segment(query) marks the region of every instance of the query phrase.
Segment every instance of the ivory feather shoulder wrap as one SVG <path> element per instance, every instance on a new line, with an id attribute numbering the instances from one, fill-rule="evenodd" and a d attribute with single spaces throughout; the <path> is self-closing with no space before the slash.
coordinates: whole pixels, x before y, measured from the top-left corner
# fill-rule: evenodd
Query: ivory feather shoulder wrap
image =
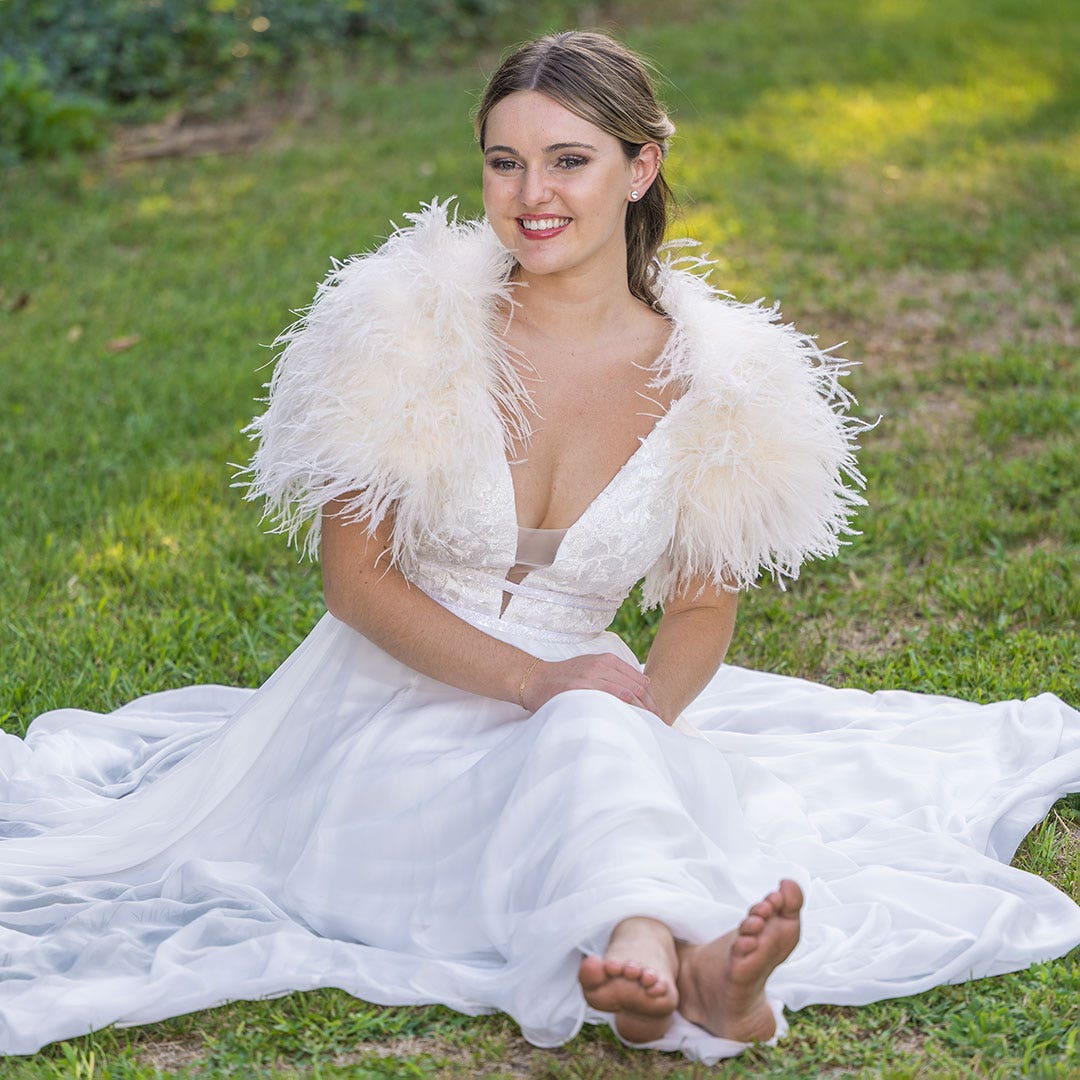
<path id="1" fill-rule="evenodd" d="M 474 455 L 508 452 L 516 439 L 529 439 L 531 401 L 500 337 L 499 301 L 510 301 L 513 259 L 485 221 L 459 221 L 434 200 L 373 252 L 334 264 L 307 311 L 273 343 L 283 347 L 268 388 L 267 409 L 244 430 L 259 443 L 246 472 L 246 499 L 266 499 L 264 515 L 294 543 L 307 525 L 301 552 L 314 556 L 319 548 L 321 507 L 339 499 L 340 514 L 373 532 L 392 505 L 396 517 L 391 557 L 396 564 L 420 535 L 441 533 L 448 504 L 467 495 Z M 668 484 L 677 501 L 676 527 L 666 551 L 644 580 L 643 608 L 665 602 L 681 581 L 697 575 L 738 588 L 753 584 L 762 571 L 795 578 L 804 559 L 836 554 L 864 484 L 855 462 L 856 436 L 868 425 L 846 413 L 854 399 L 838 383 L 848 366 L 779 319 L 778 307 L 739 303 L 712 288 L 697 271 L 703 261 L 683 258 L 663 261 L 657 289 L 678 338 L 654 387 L 675 379 L 686 388 L 669 425 Z"/>
<path id="2" fill-rule="evenodd" d="M 393 565 L 420 535 L 441 533 L 447 506 L 468 496 L 470 465 L 480 454 L 501 452 L 532 432 L 525 414 L 528 398 L 518 373 L 498 338 L 498 300 L 509 300 L 513 256 L 500 245 L 486 222 L 460 222 L 448 216 L 448 205 L 433 201 L 423 212 L 405 215 L 413 226 L 396 230 L 377 251 L 335 263 L 305 313 L 272 344 L 283 347 L 269 385 L 266 411 L 244 430 L 260 442 L 248 468 L 246 499 L 266 498 L 265 513 L 293 544 L 307 523 L 301 554 L 317 556 L 321 531 L 320 508 L 338 499 L 342 520 L 362 521 L 371 534 L 394 506 Z M 504 427 L 492 406 L 498 400 L 510 421 Z"/>
<path id="3" fill-rule="evenodd" d="M 850 370 L 850 363 L 818 348 L 813 338 L 780 321 L 779 304 L 739 303 L 681 265 L 708 266 L 702 259 L 685 258 L 662 262 L 657 294 L 684 339 L 660 385 L 677 378 L 689 385 L 684 414 L 671 427 L 674 449 L 668 463 L 668 480 L 678 508 L 675 531 L 664 557 L 647 573 L 642 590 L 643 611 L 665 600 L 682 580 L 702 574 L 712 582 L 742 588 L 753 585 L 762 572 L 771 573 L 782 587 L 784 577 L 795 579 L 805 559 L 836 555 L 855 509 L 866 502 L 859 492 L 866 483 L 856 463 L 857 436 L 872 425 L 848 414 L 856 399 L 838 381 Z"/>

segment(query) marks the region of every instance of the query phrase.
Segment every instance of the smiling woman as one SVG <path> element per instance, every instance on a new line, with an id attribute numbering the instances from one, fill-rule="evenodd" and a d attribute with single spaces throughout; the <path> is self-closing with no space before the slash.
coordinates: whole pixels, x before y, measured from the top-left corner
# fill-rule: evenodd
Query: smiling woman
<path id="1" fill-rule="evenodd" d="M 504 336 L 540 378 L 532 399 L 541 414 L 554 420 L 533 434 L 529 455 L 514 470 L 521 518 L 549 522 L 535 527 L 563 528 L 578 518 L 603 484 L 592 478 L 611 474 L 629 455 L 629 443 L 639 427 L 631 395 L 644 394 L 646 363 L 660 354 L 671 330 L 667 317 L 647 307 L 627 289 L 627 205 L 637 201 L 657 179 L 663 150 L 654 142 L 637 147 L 630 157 L 618 139 L 538 92 L 523 89 L 482 107 L 478 125 L 482 142 L 486 139 L 483 193 L 488 222 L 516 263 L 509 280 L 523 286 L 506 312 L 509 329 Z M 569 369 L 587 363 L 591 386 L 583 388 Z M 626 407 L 604 417 L 613 399 L 626 398 Z M 576 309 L 583 315 L 568 325 L 560 313 Z M 580 290 L 588 281 L 591 298 Z M 638 371 L 626 361 L 641 361 Z M 580 311 L 589 302 L 594 310 Z"/>
<path id="2" fill-rule="evenodd" d="M 554 231 L 563 226 L 551 220 L 548 188 L 560 174 L 576 174 L 554 193 L 589 200 L 580 210 L 600 212 L 602 185 L 617 199 L 606 220 L 610 226 L 613 213 L 625 235 L 624 261 L 630 293 L 652 307 L 657 299 L 650 288 L 656 272 L 656 249 L 664 238 L 672 194 L 660 168 L 676 128 L 657 100 L 639 59 L 601 34 L 562 35 L 556 47 L 562 62 L 553 62 L 550 38 L 529 43 L 511 55 L 490 79 L 476 117 L 477 134 L 485 152 L 484 207 L 501 241 L 507 242 L 506 222 L 513 218 L 526 238 L 540 224 Z M 516 175 L 513 183 L 496 184 L 492 173 Z M 534 140 L 528 161 L 522 156 L 526 134 Z M 562 131 L 561 141 L 547 142 L 543 131 Z M 499 130 L 512 134 L 504 144 Z M 527 205 L 529 199 L 541 200 L 535 207 Z M 630 207 L 621 197 L 629 192 Z"/>
<path id="3" fill-rule="evenodd" d="M 385 1004 L 440 1002 L 466 1013 L 505 1010 L 537 1046 L 563 1044 L 588 1023 L 610 1023 L 621 1040 L 711 1062 L 784 1034 L 784 1010 L 813 1002 L 862 1003 L 1024 967 L 1080 943 L 1080 908 L 1045 881 L 1007 866 L 1017 844 L 1060 792 L 1080 786 L 1080 715 L 1052 696 L 986 706 L 895 691 L 871 695 L 723 665 L 739 592 L 764 574 L 795 578 L 805 560 L 835 554 L 862 498 L 845 364 L 778 319 L 776 308 L 734 303 L 661 250 L 670 198 L 662 170 L 672 129 L 636 56 L 602 34 L 565 33 L 528 43 L 493 75 L 478 115 L 486 219 L 461 223 L 434 200 L 374 252 L 336 264 L 304 316 L 283 334 L 265 411 L 247 429 L 257 442 L 246 492 L 305 553 L 321 555 L 327 614 L 262 688 L 190 687 L 144 697 L 105 717 L 66 709 L 37 718 L 25 739 L 0 739 L 0 1050 L 16 1054 L 117 1021 L 137 1024 L 231 1000 L 331 985 Z M 643 608 L 663 607 L 645 666 L 608 626 L 639 580 Z"/>
<path id="4" fill-rule="evenodd" d="M 522 90 L 509 95 L 490 108 L 483 117 L 481 135 L 493 141 L 485 146 L 484 201 L 488 219 L 500 240 L 511 249 L 521 247 L 517 260 L 524 275 L 545 275 L 572 267 L 589 275 L 605 269 L 624 285 L 627 259 L 626 222 L 631 218 L 626 202 L 637 203 L 657 178 L 663 151 L 655 142 L 643 144 L 629 158 L 620 141 L 535 90 Z M 516 147 L 500 141 L 514 137 Z M 563 236 L 562 244 L 547 242 Z M 563 137 L 558 141 L 550 141 L 557 133 Z"/>

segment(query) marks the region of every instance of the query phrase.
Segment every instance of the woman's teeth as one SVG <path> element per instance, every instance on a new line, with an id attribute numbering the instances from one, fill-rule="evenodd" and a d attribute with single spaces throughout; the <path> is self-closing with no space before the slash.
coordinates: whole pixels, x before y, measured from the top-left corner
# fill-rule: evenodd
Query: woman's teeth
<path id="1" fill-rule="evenodd" d="M 572 219 L 568 218 L 545 218 L 543 219 L 518 219 L 523 228 L 529 231 L 544 231 L 559 228 L 569 224 Z"/>

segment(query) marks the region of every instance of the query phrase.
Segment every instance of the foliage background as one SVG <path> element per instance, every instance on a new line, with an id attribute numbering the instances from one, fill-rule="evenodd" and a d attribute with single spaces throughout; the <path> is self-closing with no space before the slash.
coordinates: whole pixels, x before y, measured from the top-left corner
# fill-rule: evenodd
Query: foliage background
<path id="1" fill-rule="evenodd" d="M 4 29 L 0 48 L 0 165 L 25 157 L 47 157 L 102 144 L 108 116 L 146 117 L 163 103 L 183 102 L 185 110 L 214 114 L 236 106 L 257 91 L 259 80 L 287 77 L 305 58 L 330 51 L 358 50 L 375 44 L 414 62 L 448 50 L 460 52 L 474 42 L 485 27 L 510 8 L 507 0 L 178 0 L 6 0 L 0 8 Z"/>

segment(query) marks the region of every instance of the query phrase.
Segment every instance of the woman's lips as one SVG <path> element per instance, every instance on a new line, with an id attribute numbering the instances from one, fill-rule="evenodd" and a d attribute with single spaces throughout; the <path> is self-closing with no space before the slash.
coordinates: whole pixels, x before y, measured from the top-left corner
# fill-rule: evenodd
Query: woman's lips
<path id="1" fill-rule="evenodd" d="M 553 215 L 545 217 L 528 217 L 516 219 L 519 232 L 523 237 L 529 240 L 544 240 L 558 235 L 568 227 L 573 219 L 565 217 Z"/>

